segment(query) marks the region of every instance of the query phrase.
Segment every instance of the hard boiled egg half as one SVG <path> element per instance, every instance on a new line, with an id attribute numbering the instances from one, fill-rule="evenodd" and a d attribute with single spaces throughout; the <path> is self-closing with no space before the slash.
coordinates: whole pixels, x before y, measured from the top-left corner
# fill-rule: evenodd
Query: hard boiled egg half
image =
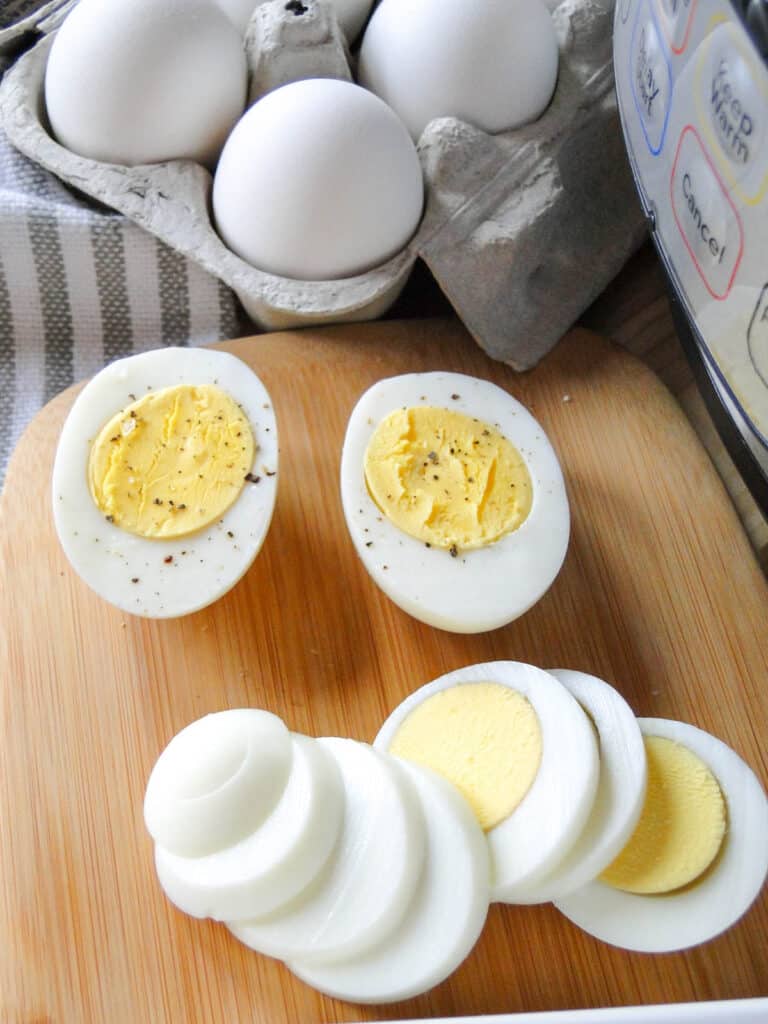
<path id="1" fill-rule="evenodd" d="M 101 371 L 80 392 L 64 424 L 55 457 L 52 492 L 55 523 L 60 542 L 74 569 L 93 590 L 117 607 L 138 615 L 161 618 L 183 615 L 208 605 L 229 590 L 248 569 L 266 536 L 275 503 L 278 460 L 277 426 L 270 396 L 259 378 L 240 360 L 228 353 L 204 349 L 164 348 L 118 360 Z"/>
<path id="2" fill-rule="evenodd" d="M 497 629 L 522 614 L 542 596 L 557 575 L 565 556 L 569 534 L 569 509 L 561 468 L 546 434 L 528 410 L 503 389 L 487 381 L 448 371 L 396 376 L 379 381 L 363 394 L 350 416 L 341 458 L 341 495 L 347 526 L 358 554 L 373 580 L 399 607 L 425 623 L 461 634 Z"/>

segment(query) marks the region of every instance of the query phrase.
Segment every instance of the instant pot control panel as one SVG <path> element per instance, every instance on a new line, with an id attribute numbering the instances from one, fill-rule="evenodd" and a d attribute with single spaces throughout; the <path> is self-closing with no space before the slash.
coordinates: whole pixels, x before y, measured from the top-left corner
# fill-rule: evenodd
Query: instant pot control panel
<path id="1" fill-rule="evenodd" d="M 616 84 L 624 136 L 640 196 L 670 283 L 678 326 L 701 388 L 731 453 L 764 512 L 768 512 L 768 64 L 768 1 L 759 0 L 616 0 L 614 46 Z"/>

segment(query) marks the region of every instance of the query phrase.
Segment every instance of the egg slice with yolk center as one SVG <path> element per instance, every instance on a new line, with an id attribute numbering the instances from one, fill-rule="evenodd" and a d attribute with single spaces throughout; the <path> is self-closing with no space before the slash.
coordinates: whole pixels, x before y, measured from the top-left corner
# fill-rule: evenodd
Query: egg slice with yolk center
<path id="1" fill-rule="evenodd" d="M 560 911 L 575 924 L 598 939 L 628 950 L 662 953 L 682 949 L 708 941 L 735 923 L 757 896 L 768 873 L 768 801 L 757 777 L 737 753 L 713 736 L 687 723 L 640 717 L 638 723 L 645 738 L 659 737 L 684 748 L 706 765 L 725 801 L 727 828 L 716 855 L 707 868 L 702 858 L 695 869 L 704 872 L 672 891 L 649 894 L 625 891 L 596 880 L 554 902 Z M 683 827 L 693 848 L 697 846 L 698 824 L 694 813 Z M 685 876 L 677 875 L 672 884 L 679 885 Z M 652 860 L 659 848 L 650 850 Z"/>
<path id="2" fill-rule="evenodd" d="M 587 715 L 563 685 L 543 670 L 519 662 L 493 662 L 468 666 L 444 675 L 415 691 L 390 713 L 373 744 L 438 772 L 463 793 L 486 832 L 492 863 L 492 899 L 512 902 L 532 889 L 560 862 L 584 828 L 594 802 L 598 780 L 598 753 L 594 730 Z M 514 695 L 505 708 L 500 692 L 506 688 Z"/>
<path id="3" fill-rule="evenodd" d="M 680 743 L 661 736 L 647 736 L 644 741 L 648 770 L 646 797 L 637 827 L 619 856 L 600 874 L 601 881 L 623 891 L 648 894 L 670 892 L 685 886 L 701 876 L 717 857 L 726 832 L 726 810 L 724 798 L 715 776 L 701 758 Z"/>
<path id="4" fill-rule="evenodd" d="M 460 684 L 434 693 L 413 709 L 397 730 L 388 747 L 390 754 L 427 765 L 454 783 L 470 805 L 484 831 L 490 830 L 514 811 L 529 789 L 540 767 L 542 748 L 541 728 L 536 714 L 527 698 L 518 692 L 500 684 L 479 682 L 474 684 Z"/>

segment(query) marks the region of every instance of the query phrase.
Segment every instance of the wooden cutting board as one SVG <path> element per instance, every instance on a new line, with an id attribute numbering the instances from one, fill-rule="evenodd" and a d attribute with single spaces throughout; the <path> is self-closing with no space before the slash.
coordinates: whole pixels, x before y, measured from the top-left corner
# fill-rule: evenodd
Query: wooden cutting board
<path id="1" fill-rule="evenodd" d="M 70 572 L 51 525 L 49 482 L 57 433 L 76 391 L 64 393 L 41 412 L 24 435 L 9 469 L 1 506 L 0 649 L 0 1020 L 12 1022 L 211 1022 L 352 1021 L 741 997 L 768 994 L 768 893 L 725 936 L 683 954 L 648 956 L 618 951 L 583 934 L 550 907 L 494 907 L 474 952 L 451 978 L 427 995 L 393 1007 L 358 1007 L 324 998 L 294 979 L 281 964 L 246 951 L 221 926 L 189 919 L 169 906 L 155 881 L 151 845 L 142 822 L 143 791 L 152 763 L 171 736 L 191 720 L 215 710 L 246 705 L 271 709 L 297 731 L 372 739 L 385 716 L 408 692 L 444 672 L 475 661 L 505 658 L 590 671 L 615 683 L 639 715 L 683 718 L 732 745 L 768 781 L 768 590 L 719 479 L 678 407 L 647 368 L 594 335 L 574 331 L 536 371 L 520 376 L 487 359 L 454 322 L 420 321 L 293 332 L 240 340 L 223 346 L 254 366 L 273 396 L 281 437 L 281 475 L 272 529 L 254 567 L 231 593 L 211 608 L 175 622 L 133 619 L 100 601 Z M 381 595 L 359 564 L 344 526 L 338 491 L 339 454 L 346 420 L 359 394 L 376 379 L 393 373 L 439 368 L 468 372 L 503 384 L 539 417 L 561 457 L 572 506 L 572 540 L 563 570 L 548 594 L 524 618 L 488 635 L 453 636 L 413 621 Z"/>

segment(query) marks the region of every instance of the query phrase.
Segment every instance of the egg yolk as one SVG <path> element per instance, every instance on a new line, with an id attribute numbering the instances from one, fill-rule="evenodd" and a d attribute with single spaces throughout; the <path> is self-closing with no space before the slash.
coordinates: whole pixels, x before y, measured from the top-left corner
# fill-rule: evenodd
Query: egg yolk
<path id="1" fill-rule="evenodd" d="M 699 878 L 715 860 L 724 839 L 727 819 L 725 802 L 717 781 L 707 765 L 686 747 L 667 738 L 649 736 L 644 738 L 648 770 L 647 792 L 639 823 L 626 846 L 599 878 L 616 889 L 641 894 L 660 894 L 680 889 Z"/>
<path id="2" fill-rule="evenodd" d="M 87 471 L 89 489 L 97 506 L 109 521 L 132 533 L 145 538 L 172 538 L 187 535 L 212 524 L 231 506 L 240 493 L 253 464 L 256 447 L 253 432 L 244 412 L 230 396 L 214 385 L 181 385 L 150 392 L 119 412 L 103 428 L 92 444 Z"/>
<path id="3" fill-rule="evenodd" d="M 486 546 L 518 528 L 528 516 L 533 499 L 530 475 L 521 454 L 497 429 L 459 412 L 424 405 L 393 411 L 378 425 L 368 445 L 364 461 L 365 480 L 372 499 L 393 524 L 407 534 L 432 546 L 448 549 L 455 555 L 457 548 L 470 549 Z"/>
<path id="4" fill-rule="evenodd" d="M 542 749 L 541 731 L 537 715 L 528 700 L 519 692 L 495 682 L 458 684 L 433 694 L 415 707 L 399 727 L 389 747 L 390 753 L 429 767 L 453 783 L 469 802 L 482 828 L 488 831 L 512 813 L 528 791 L 539 769 Z"/>

